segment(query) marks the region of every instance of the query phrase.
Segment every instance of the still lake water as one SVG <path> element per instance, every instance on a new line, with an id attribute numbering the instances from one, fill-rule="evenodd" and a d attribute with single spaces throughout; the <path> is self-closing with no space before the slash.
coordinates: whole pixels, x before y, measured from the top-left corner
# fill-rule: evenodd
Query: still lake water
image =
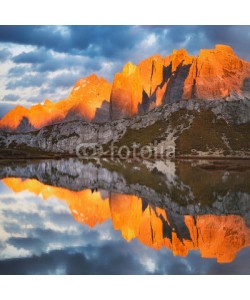
<path id="1" fill-rule="evenodd" d="M 250 163 L 246 161 L 124 161 L 84 161 L 71 158 L 58 160 L 0 161 L 0 274 L 250 274 Z"/>

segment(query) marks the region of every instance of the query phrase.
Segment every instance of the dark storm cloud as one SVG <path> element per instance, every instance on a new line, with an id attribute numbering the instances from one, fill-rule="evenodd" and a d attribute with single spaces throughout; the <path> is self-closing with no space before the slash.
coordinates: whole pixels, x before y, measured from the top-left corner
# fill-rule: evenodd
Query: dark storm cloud
<path id="1" fill-rule="evenodd" d="M 0 26 L 0 61 L 9 60 L 10 65 L 7 80 L 2 80 L 2 89 L 16 90 L 14 94 L 20 93 L 20 100 L 37 103 L 47 98 L 58 100 L 69 94 L 70 90 L 78 79 L 96 73 L 111 82 L 115 73 L 121 71 L 123 65 L 130 61 L 136 64 L 143 59 L 157 53 L 163 56 L 168 55 L 175 49 L 184 48 L 192 55 L 198 55 L 200 48 L 213 48 L 215 44 L 229 44 L 242 59 L 250 60 L 250 26 L 169 26 L 164 26 Z M 24 49 L 21 54 L 19 50 L 12 53 L 20 53 L 13 56 L 11 52 L 14 46 L 6 43 L 15 43 L 16 47 L 25 45 L 33 47 L 19 49 Z M 26 88 L 37 87 L 36 92 L 31 95 Z M 51 92 L 46 95 L 45 90 L 46 89 Z M 8 100 L 8 95 L 4 98 Z"/>
<path id="2" fill-rule="evenodd" d="M 40 256 L 36 256 L 25 258 L 20 258 L 3 261 L 0 261 L 0 274 L 58 274 L 62 273 L 69 274 L 85 274 L 89 275 L 98 274 L 144 274 L 145 272 L 142 266 L 133 256 L 121 254 L 118 252 L 112 251 L 113 247 L 108 247 L 111 253 L 109 251 L 109 256 L 104 256 L 102 249 L 106 247 L 99 247 L 96 258 L 89 258 L 84 252 L 89 252 L 88 248 L 84 248 L 67 250 L 59 250 L 53 251 L 47 254 L 45 253 Z"/>
<path id="3" fill-rule="evenodd" d="M 0 26 L 0 42 L 10 42 L 19 44 L 32 45 L 54 50 L 58 52 L 77 53 L 86 53 L 92 56 L 101 55 L 111 57 L 119 57 L 119 53 L 122 49 L 124 50 L 133 47 L 135 43 L 138 43 L 143 37 L 134 33 L 134 27 L 128 26 L 69 26 L 65 27 L 55 26 Z"/>
<path id="4" fill-rule="evenodd" d="M 46 82 L 46 78 L 43 76 L 30 75 L 26 75 L 22 77 L 20 77 L 22 78 L 14 81 L 10 81 L 6 86 L 6 89 L 12 90 L 21 87 L 21 88 L 34 87 L 39 87 L 44 83 Z"/>
<path id="5" fill-rule="evenodd" d="M 64 209 L 63 202 L 50 199 L 43 201 L 38 197 L 25 195 L 23 199 L 17 197 L 13 194 L 12 198 L 14 201 L 3 201 L 4 205 L 2 211 L 2 222 L 3 228 L 9 238 L 0 238 L 0 245 L 1 253 L 6 253 L 10 246 L 15 248 L 17 252 L 16 257 L 7 259 L 2 255 L 0 259 L 0 274 L 118 274 L 249 274 L 250 260 L 250 247 L 243 249 L 231 264 L 217 264 L 215 259 L 209 259 L 201 258 L 201 254 L 197 251 L 190 251 L 186 258 L 173 255 L 171 251 L 164 247 L 160 250 L 156 251 L 134 239 L 128 243 L 121 237 L 121 233 L 113 228 L 111 220 L 92 228 L 76 222 L 69 211 Z M 18 257 L 20 249 L 20 255 L 25 252 L 26 257 Z M 2 193 L 6 192 L 0 184 Z M 6 200 L 11 197 L 6 195 Z M 103 238 L 108 235 L 107 239 Z"/>
<path id="6" fill-rule="evenodd" d="M 29 52 L 24 52 L 12 58 L 13 62 L 17 64 L 28 64 L 26 67 L 22 66 L 14 67 L 9 70 L 9 76 L 17 76 L 31 71 L 40 73 L 47 72 L 53 72 L 59 70 L 78 70 L 86 73 L 89 72 L 98 71 L 101 67 L 101 59 L 88 57 L 77 55 L 57 55 L 60 53 L 47 50 L 44 48 L 38 48 L 34 50 Z"/>
<path id="7" fill-rule="evenodd" d="M 53 26 L 0 26 L 0 41 L 5 42 L 9 42 L 19 44 L 30 45 L 45 46 L 48 48 L 52 48 L 56 46 L 56 44 L 60 45 L 63 41 L 63 37 L 57 27 Z"/>
<path id="8" fill-rule="evenodd" d="M 4 96 L 3 100 L 14 101 L 19 99 L 19 96 L 15 94 L 8 94 Z"/>
<path id="9" fill-rule="evenodd" d="M 61 58 L 57 58 L 50 55 L 49 59 L 38 65 L 33 65 L 33 71 L 42 72 L 51 72 L 62 69 L 70 69 L 81 66 L 83 69 L 83 61 L 77 57 L 71 58 L 73 57 Z"/>
<path id="10" fill-rule="evenodd" d="M 127 242 L 121 241 L 123 242 L 114 242 L 101 245 L 98 247 L 89 246 L 70 248 L 52 251 L 48 253 L 44 253 L 38 256 L 34 256 L 25 258 L 19 258 L 0 261 L 0 274 L 55 274 L 61 272 L 67 274 L 85 274 L 89 275 L 98 274 L 147 274 L 147 271 L 137 258 L 136 256 L 133 256 L 131 252 L 124 250 L 123 244 Z M 32 241 L 32 243 L 36 243 L 36 241 Z"/>
<path id="11" fill-rule="evenodd" d="M 31 237 L 24 237 L 26 238 L 20 237 L 13 237 L 8 240 L 8 242 L 9 244 L 17 248 L 18 249 L 35 250 L 38 248 L 42 249 L 43 245 L 42 241 L 40 239 Z"/>
<path id="12" fill-rule="evenodd" d="M 10 221 L 15 220 L 18 220 L 19 223 L 25 225 L 25 224 L 29 224 L 31 223 L 36 225 L 37 226 L 41 224 L 41 219 L 38 213 L 34 213 L 34 211 L 32 214 L 28 212 L 22 212 L 21 214 L 17 211 L 7 210 L 3 210 L 4 215 L 10 222 L 8 221 L 5 222 L 5 226 L 7 230 L 13 232 L 11 228 L 11 227 L 13 223 Z"/>
<path id="13" fill-rule="evenodd" d="M 149 256 L 156 264 L 156 269 L 151 272 L 148 270 L 136 254 L 132 250 L 129 244 L 124 241 L 110 241 L 109 243 L 105 242 L 98 246 L 89 245 L 81 247 L 67 248 L 60 250 L 56 250 L 41 254 L 23 258 L 8 259 L 0 261 L 0 274 L 85 274 L 89 275 L 96 274 L 126 274 L 130 275 L 135 274 L 170 274 L 174 275 L 207 274 L 249 274 L 249 265 L 248 261 L 249 255 L 249 250 L 242 254 L 237 261 L 230 264 L 217 264 L 213 259 L 201 259 L 199 253 L 194 252 L 186 258 L 174 257 L 170 251 L 155 251 L 151 249 Z M 32 239 L 27 239 L 27 242 L 21 241 L 22 248 L 26 248 L 29 242 L 30 246 L 29 251 L 34 246 L 41 246 L 39 241 Z M 21 239 L 17 237 L 13 244 L 19 247 Z M 143 245 L 141 250 L 143 251 Z"/>
<path id="14" fill-rule="evenodd" d="M 44 252 L 48 252 L 50 247 L 54 245 L 60 245 L 67 247 L 74 245 L 81 245 L 91 243 L 99 240 L 99 232 L 95 230 L 91 231 L 86 227 L 84 227 L 80 224 L 75 222 L 72 216 L 69 212 L 61 211 L 57 212 L 51 206 L 44 206 L 42 201 L 41 202 L 33 203 L 39 212 L 25 211 L 20 212 L 20 211 L 9 210 L 6 208 L 2 210 L 5 220 L 3 227 L 4 229 L 11 237 L 5 242 L 11 245 L 18 249 L 23 249 L 28 250 L 35 255 L 40 255 Z M 53 224 L 53 229 L 49 228 L 45 228 L 44 223 L 46 221 Z M 17 237 L 17 235 L 25 235 L 25 237 Z M 8 204 L 11 209 L 13 202 Z M 55 228 L 61 229 L 59 231 Z"/>
<path id="15" fill-rule="evenodd" d="M 13 61 L 16 63 L 26 63 L 33 64 L 42 63 L 46 61 L 51 58 L 51 54 L 48 52 L 47 52 L 45 48 L 39 48 L 38 50 L 29 52 L 24 52 L 18 55 L 13 57 Z"/>
<path id="16" fill-rule="evenodd" d="M 138 44 L 150 34 L 153 33 L 158 36 L 162 44 L 162 48 L 167 46 L 166 51 L 167 52 L 174 47 L 178 48 L 183 43 L 189 39 L 187 43 L 187 48 L 191 51 L 198 51 L 200 48 L 211 47 L 216 43 L 227 43 L 234 47 L 236 51 L 240 52 L 243 56 L 248 57 L 248 51 L 250 44 L 249 26 L 67 26 L 63 27 L 53 26 L 0 26 L 0 42 L 10 42 L 20 44 L 32 45 L 61 52 L 76 54 L 83 54 L 91 56 L 102 56 L 111 59 L 115 58 L 118 59 L 124 58 L 125 53 L 130 53 Z M 40 58 L 35 53 L 27 55 L 20 55 L 16 60 L 25 62 L 37 62 L 45 59 L 47 54 L 42 49 Z"/>
<path id="17" fill-rule="evenodd" d="M 11 57 L 11 53 L 7 48 L 3 48 L 5 49 L 0 50 L 0 62 L 4 62 L 10 58 Z"/>
<path id="18" fill-rule="evenodd" d="M 15 67 L 10 68 L 8 72 L 8 76 L 11 77 L 19 77 L 25 74 L 26 73 L 31 71 L 30 67 L 19 66 L 15 66 Z"/>
<path id="19" fill-rule="evenodd" d="M 19 231 L 17 231 L 16 223 L 13 223 L 12 220 L 16 220 L 20 224 L 27 225 L 32 224 L 35 229 L 28 233 L 30 237 L 34 237 L 42 239 L 45 238 L 50 241 L 54 241 L 55 236 L 53 235 L 58 233 L 50 229 L 43 229 L 43 218 L 38 214 L 40 213 L 23 212 L 8 210 L 4 210 L 3 212 L 6 219 L 11 221 L 6 221 L 4 227 L 8 232 L 13 233 L 15 232 L 21 234 L 23 230 L 19 225 Z M 36 203 L 36 206 L 42 210 L 46 215 L 49 220 L 53 220 L 54 224 L 63 225 L 66 227 L 72 224 L 73 218 L 69 213 L 61 212 L 56 212 L 52 209 L 48 207 L 44 207 L 41 203 Z M 62 218 L 65 221 L 62 224 Z"/>

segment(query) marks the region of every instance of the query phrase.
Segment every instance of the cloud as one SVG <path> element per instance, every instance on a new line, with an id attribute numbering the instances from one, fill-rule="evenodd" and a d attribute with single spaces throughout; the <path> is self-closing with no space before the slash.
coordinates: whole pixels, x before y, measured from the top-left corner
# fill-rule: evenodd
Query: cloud
<path id="1" fill-rule="evenodd" d="M 144 41 L 150 36 L 156 38 L 158 42 L 158 48 L 167 53 L 175 47 L 178 48 L 184 45 L 191 51 L 197 51 L 201 48 L 210 47 L 217 43 L 228 43 L 235 48 L 236 52 L 241 52 L 243 56 L 248 56 L 248 50 L 250 41 L 249 30 L 249 26 L 0 26 L 0 41 L 36 46 L 41 49 L 41 57 L 38 57 L 38 53 L 30 53 L 29 55 L 21 54 L 15 60 L 26 62 L 38 62 L 45 58 L 47 54 L 44 52 L 44 48 L 64 53 L 77 54 L 93 57 L 103 57 L 111 60 L 116 59 L 118 60 L 128 58 L 127 54 L 132 55 L 136 46 Z"/>
<path id="2" fill-rule="evenodd" d="M 3 42 L 9 42 L 19 44 L 28 45 L 45 46 L 50 48 L 55 47 L 58 42 L 59 46 L 63 41 L 65 39 L 65 35 L 63 35 L 61 30 L 56 26 L 0 26 L 0 40 Z"/>
<path id="3" fill-rule="evenodd" d="M 250 54 L 248 50 L 250 46 L 250 26 L 171 26 L 166 26 L 0 26 L 0 60 L 4 65 L 0 72 L 0 84 L 1 98 L 7 100 L 11 90 L 15 90 L 15 94 L 19 96 L 16 102 L 25 101 L 32 103 L 42 102 L 46 97 L 55 102 L 68 94 L 77 80 L 93 73 L 103 77 L 111 82 L 115 73 L 121 71 L 123 65 L 130 61 L 137 64 L 143 59 L 157 53 L 163 56 L 169 55 L 174 49 L 185 48 L 192 55 L 198 55 L 200 48 L 212 48 L 215 44 L 222 43 L 231 45 L 237 54 L 244 59 L 250 60 Z M 67 75 L 70 72 L 72 76 Z M 46 89 L 49 93 L 45 93 Z"/>
<path id="4" fill-rule="evenodd" d="M 248 49 L 250 46 L 250 26 L 199 26 L 196 25 L 192 26 L 139 26 L 138 30 L 139 30 L 144 38 L 140 42 L 136 44 L 138 51 L 134 51 L 136 57 L 138 52 L 145 56 L 159 53 L 164 56 L 171 53 L 173 49 L 186 48 L 191 55 L 198 55 L 200 49 L 207 48 L 213 48 L 215 44 L 229 44 L 235 50 L 236 54 L 245 59 L 250 59 L 250 55 Z M 149 47 L 148 41 L 150 36 L 154 36 L 157 41 L 153 47 Z M 144 49 L 145 45 L 147 49 Z"/>
<path id="5" fill-rule="evenodd" d="M 15 101 L 19 99 L 19 96 L 15 94 L 8 94 L 4 96 L 3 99 L 4 100 Z"/>
<path id="6" fill-rule="evenodd" d="M 199 251 L 191 251 L 185 258 L 172 255 L 171 251 L 164 247 L 156 251 L 144 245 L 135 239 L 128 243 L 122 238 L 120 232 L 113 229 L 111 220 L 91 228 L 83 224 L 77 223 L 72 216 L 66 204 L 62 201 L 51 199 L 44 201 L 38 196 L 33 196 L 27 192 L 15 194 L 4 188 L 0 183 L 0 189 L 2 193 L 0 208 L 1 217 L 0 219 L 1 227 L 4 231 L 0 236 L 0 274 L 249 274 L 250 260 L 249 261 L 250 248 L 243 249 L 231 264 L 217 264 L 215 259 L 201 258 Z M 108 239 L 103 238 L 108 235 Z"/>
<path id="7" fill-rule="evenodd" d="M 108 246 L 104 246 L 97 249 L 90 247 L 84 247 L 72 249 L 51 251 L 50 253 L 45 253 L 40 256 L 36 256 L 24 258 L 20 258 L 4 261 L 0 261 L 0 274 L 90 274 L 144 274 L 143 266 L 133 256 L 124 254 L 116 250 L 116 247 Z M 89 257 L 91 249 L 93 250 L 95 255 Z"/>
<path id="8" fill-rule="evenodd" d="M 8 76 L 11 77 L 19 77 L 25 74 L 26 73 L 31 71 L 30 67 L 19 66 L 15 66 L 15 67 L 10 68 L 8 72 Z"/>
<path id="9" fill-rule="evenodd" d="M 168 251 L 151 251 L 150 255 L 145 257 L 143 247 L 142 250 L 143 260 L 140 259 L 139 252 L 134 252 L 129 245 L 122 242 L 112 242 L 102 244 L 97 247 L 90 245 L 78 247 L 70 247 L 59 250 L 53 250 L 49 252 L 45 252 L 40 255 L 34 255 L 27 257 L 0 260 L 0 275 L 13 274 L 72 274 L 76 275 L 80 274 L 93 275 L 103 274 L 107 275 L 120 274 L 126 274 L 130 275 L 137 274 L 175 274 L 179 275 L 202 274 L 249 274 L 249 265 L 248 261 L 249 255 L 249 250 L 245 249 L 239 257 L 236 263 L 226 264 L 217 264 L 213 259 L 203 259 L 199 257 L 199 254 L 194 252 L 186 258 L 175 257 Z M 35 239 L 27 239 L 25 243 L 23 239 L 14 239 L 16 244 L 21 245 L 28 250 L 41 246 L 40 242 Z"/>
<path id="10" fill-rule="evenodd" d="M 38 87 L 42 86 L 42 84 L 46 82 L 46 78 L 43 76 L 30 75 L 26 75 L 19 79 L 14 81 L 10 81 L 6 86 L 6 89 L 11 90 L 21 87 L 23 88 L 32 87 Z"/>
<path id="11" fill-rule="evenodd" d="M 43 244 L 41 240 L 39 238 L 27 237 L 13 237 L 8 240 L 8 242 L 11 246 L 12 245 L 18 249 L 26 249 L 30 251 L 31 250 L 35 250 L 38 248 L 42 249 Z"/>
<path id="12" fill-rule="evenodd" d="M 85 70 L 85 74 L 87 71 L 92 72 L 99 70 L 101 66 L 102 61 L 99 59 L 94 59 L 90 57 L 86 56 L 66 54 L 56 52 L 49 50 L 44 49 L 46 48 L 36 48 L 38 49 L 28 52 L 23 52 L 18 55 L 13 57 L 13 62 L 17 64 L 31 64 L 30 68 L 20 67 L 15 67 L 9 70 L 9 75 L 15 75 L 22 71 L 27 70 L 35 72 L 52 72 L 65 69 L 68 70 Z"/>
<path id="13" fill-rule="evenodd" d="M 140 40 L 141 36 L 134 33 L 134 27 L 128 26 L 47 26 L 0 26 L 0 42 L 9 42 L 19 44 L 32 45 L 40 47 L 45 47 L 48 49 L 52 49 L 58 52 L 65 52 L 74 54 L 85 53 L 94 56 L 101 56 L 116 57 L 120 55 L 117 51 L 118 50 L 131 48 L 134 44 Z M 37 56 L 33 57 L 22 56 L 18 58 L 23 61 L 38 60 Z"/>
<path id="14" fill-rule="evenodd" d="M 36 49 L 38 50 L 27 52 L 22 52 L 22 53 L 18 55 L 13 57 L 12 59 L 16 64 L 23 63 L 34 64 L 41 63 L 45 62 L 50 59 L 52 55 L 44 48 L 43 48 Z"/>
<path id="15" fill-rule="evenodd" d="M 10 51 L 6 48 L 2 49 L 0 49 L 0 61 L 1 63 L 7 61 L 11 56 L 12 55 Z"/>

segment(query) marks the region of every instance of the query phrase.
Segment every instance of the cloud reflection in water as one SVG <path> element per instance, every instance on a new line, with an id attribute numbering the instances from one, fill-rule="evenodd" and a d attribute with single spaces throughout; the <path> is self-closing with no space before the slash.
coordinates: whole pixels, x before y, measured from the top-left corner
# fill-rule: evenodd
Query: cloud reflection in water
<path id="1" fill-rule="evenodd" d="M 93 228 L 80 224 L 75 221 L 65 203 L 54 199 L 47 201 L 42 201 L 40 196 L 34 196 L 26 191 L 16 195 L 11 193 L 1 195 L 1 211 L 0 274 L 7 274 L 133 274 L 197 274 L 238 273 L 242 274 L 249 273 L 249 266 L 247 262 L 250 254 L 249 248 L 243 250 L 231 264 L 218 265 L 215 259 L 201 259 L 198 251 L 190 252 L 186 258 L 174 257 L 171 251 L 165 248 L 157 251 L 145 246 L 135 239 L 128 243 L 122 238 L 120 232 L 114 230 L 110 220 Z"/>

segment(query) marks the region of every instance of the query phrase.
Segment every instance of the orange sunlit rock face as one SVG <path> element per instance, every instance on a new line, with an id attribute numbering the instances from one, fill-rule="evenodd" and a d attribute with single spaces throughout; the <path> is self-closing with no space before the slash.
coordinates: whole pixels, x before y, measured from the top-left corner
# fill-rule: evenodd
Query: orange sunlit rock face
<path id="1" fill-rule="evenodd" d="M 130 72 L 125 74 L 124 71 L 115 75 L 111 96 L 111 115 L 113 119 L 119 119 L 123 117 L 130 117 L 140 112 L 144 112 L 162 104 L 182 100 L 194 99 L 213 100 L 224 99 L 222 100 L 238 99 L 250 96 L 249 82 L 250 74 L 250 63 L 238 58 L 229 46 L 221 45 L 216 45 L 215 49 L 209 50 L 201 50 L 198 57 L 189 56 L 186 49 L 174 50 L 172 54 L 164 58 L 159 55 L 155 55 L 140 62 L 137 67 L 130 68 Z M 146 105 L 149 100 L 149 109 Z"/>
<path id="2" fill-rule="evenodd" d="M 82 116 L 87 120 L 91 121 L 94 119 L 97 108 L 100 108 L 104 100 L 109 101 L 110 99 L 111 88 L 111 84 L 102 78 L 98 78 L 95 74 L 88 77 L 80 80 L 76 83 L 67 101 L 71 103 L 75 103 L 73 108 L 75 112 Z"/>
<path id="3" fill-rule="evenodd" d="M 130 117 L 134 115 L 138 112 L 138 106 L 142 100 L 142 93 L 143 89 L 139 71 L 138 67 L 130 62 L 124 66 L 122 73 L 117 73 L 114 78 L 111 95 L 111 115 L 117 118 Z"/>
<path id="4" fill-rule="evenodd" d="M 250 229 L 246 227 L 244 220 L 239 216 L 230 215 L 228 216 L 220 216 L 208 215 L 206 216 L 198 216 L 195 221 L 194 218 L 190 216 L 185 216 L 185 221 L 189 230 L 194 246 L 200 250 L 202 257 L 208 258 L 212 258 L 216 257 L 219 263 L 225 263 L 233 261 L 238 251 L 243 248 L 250 245 Z"/>
<path id="5" fill-rule="evenodd" d="M 197 57 L 190 56 L 185 49 L 175 50 L 171 55 L 164 57 L 157 55 L 152 56 L 143 60 L 136 66 L 130 62 L 125 65 L 121 73 L 116 73 L 112 84 L 95 75 L 91 75 L 78 81 L 68 97 L 56 103 L 47 100 L 42 104 L 35 105 L 28 109 L 18 106 L 4 116 L 0 122 L 0 128 L 16 130 L 18 127 L 20 132 L 25 128 L 37 129 L 49 124 L 61 121 L 77 119 L 99 122 L 95 117 L 97 111 L 105 102 L 105 107 L 100 114 L 103 122 L 110 119 L 119 119 L 125 117 L 131 117 L 139 113 L 144 113 L 156 106 L 181 100 L 195 99 L 212 100 L 229 100 L 250 97 L 250 63 L 243 60 L 236 56 L 231 47 L 224 45 L 216 45 L 213 50 L 202 49 Z M 106 105 L 110 102 L 110 108 Z"/>
<path id="6" fill-rule="evenodd" d="M 245 224 L 244 219 L 240 216 L 233 215 L 225 216 L 206 215 L 200 216 L 180 216 L 176 219 L 170 214 L 168 217 L 168 212 L 161 208 L 153 208 L 148 204 L 143 206 L 143 201 L 136 196 L 86 190 L 77 192 L 58 187 L 49 186 L 34 179 L 6 178 L 1 181 L 16 193 L 27 190 L 32 193 L 40 195 L 46 200 L 51 197 L 55 197 L 66 202 L 70 209 L 75 220 L 91 227 L 111 219 L 115 230 L 120 230 L 122 235 L 128 242 L 135 238 L 145 245 L 157 250 L 165 247 L 171 250 L 174 255 L 186 256 L 190 250 L 199 250 L 203 258 L 216 258 L 219 263 L 228 263 L 234 260 L 237 254 L 241 249 L 250 245 L 250 230 Z"/>
<path id="7" fill-rule="evenodd" d="M 155 91 L 156 87 L 162 83 L 163 79 L 163 71 L 164 59 L 159 55 L 154 55 L 140 62 L 138 65 L 139 70 L 143 87 L 144 90 L 148 96 L 151 96 L 154 91 Z"/>
<path id="8" fill-rule="evenodd" d="M 221 99 L 235 99 L 246 96 L 244 86 L 250 75 L 250 63 L 242 60 L 236 56 L 231 47 L 223 45 L 216 45 L 215 49 L 209 50 L 205 49 L 201 50 L 197 58 L 195 58 L 191 66 L 188 76 L 185 81 L 184 92 L 183 99 L 190 99 L 193 91 L 195 99 L 206 99 L 210 100 Z"/>
<path id="9" fill-rule="evenodd" d="M 47 100 L 42 104 L 32 106 L 28 109 L 20 106 L 16 107 L 3 117 L 0 123 L 0 128 L 8 128 L 13 130 L 18 128 L 22 122 L 23 118 L 27 118 L 31 127 L 35 129 L 38 129 L 42 127 L 53 123 L 77 118 L 90 121 L 94 119 L 97 108 L 100 108 L 104 100 L 110 101 L 111 84 L 102 78 L 98 78 L 95 74 L 79 80 L 75 85 L 68 98 L 55 103 Z"/>

